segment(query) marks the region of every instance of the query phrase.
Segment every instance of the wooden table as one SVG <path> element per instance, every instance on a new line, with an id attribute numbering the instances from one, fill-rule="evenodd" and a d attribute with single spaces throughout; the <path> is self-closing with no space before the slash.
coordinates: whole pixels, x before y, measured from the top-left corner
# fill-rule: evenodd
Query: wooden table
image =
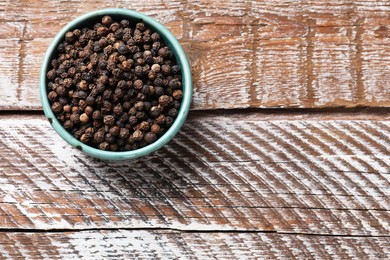
<path id="1" fill-rule="evenodd" d="M 333 258 L 388 259 L 390 255 L 390 6 L 389 0 L 243 1 L 238 0 L 214 1 L 155 0 L 147 1 L 105 0 L 84 1 L 18 0 L 0 0 L 0 192 L 0 258 L 59 258 L 90 259 L 113 258 L 216 258 L 225 259 L 250 258 Z M 135 162 L 112 163 L 94 159 L 71 147 L 55 133 L 43 115 L 38 95 L 38 74 L 43 53 L 56 32 L 70 20 L 88 11 L 113 6 L 133 9 L 150 15 L 166 25 L 182 43 L 191 61 L 194 80 L 194 90 L 192 111 L 181 132 L 166 146 L 155 154 Z"/>

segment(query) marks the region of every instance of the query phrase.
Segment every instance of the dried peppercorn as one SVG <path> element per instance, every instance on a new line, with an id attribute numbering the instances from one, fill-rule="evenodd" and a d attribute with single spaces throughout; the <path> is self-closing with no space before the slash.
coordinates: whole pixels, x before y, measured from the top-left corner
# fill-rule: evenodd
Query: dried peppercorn
<path id="1" fill-rule="evenodd" d="M 87 106 L 84 110 L 85 114 L 89 116 L 89 117 L 92 116 L 93 111 L 94 112 L 92 107 L 91 106 Z"/>
<path id="2" fill-rule="evenodd" d="M 166 95 L 161 95 L 163 96 L 160 96 L 158 100 L 159 104 L 163 107 L 167 107 L 172 102 L 172 98 L 170 96 Z"/>
<path id="3" fill-rule="evenodd" d="M 62 105 L 58 102 L 54 102 L 51 108 L 52 108 L 53 112 L 57 114 L 60 114 L 61 113 L 63 109 L 63 105 Z"/>
<path id="4" fill-rule="evenodd" d="M 82 124 L 86 124 L 89 120 L 89 116 L 85 113 L 84 113 L 80 115 L 80 123 Z"/>
<path id="5" fill-rule="evenodd" d="M 108 116 L 104 116 L 104 121 L 103 119 L 104 124 L 110 126 L 114 124 L 115 123 L 115 119 L 114 116 L 110 115 L 106 115 Z"/>
<path id="6" fill-rule="evenodd" d="M 161 110 L 158 106 L 154 106 L 150 109 L 149 114 L 150 116 L 154 118 L 159 116 L 161 112 Z"/>
<path id="7" fill-rule="evenodd" d="M 156 139 L 157 138 L 155 133 L 149 132 L 147 132 L 144 137 L 144 139 L 148 144 L 153 143 Z"/>
<path id="8" fill-rule="evenodd" d="M 98 149 L 104 150 L 108 150 L 110 146 L 109 143 L 105 142 L 101 142 L 98 147 L 100 148 Z"/>
<path id="9" fill-rule="evenodd" d="M 183 96 L 182 90 L 177 90 L 173 91 L 172 95 L 174 99 L 179 100 L 181 100 Z"/>
<path id="10" fill-rule="evenodd" d="M 109 133 L 112 134 L 114 136 L 118 136 L 120 132 L 120 127 L 119 127 L 115 125 L 111 127 L 110 126 Z"/>
<path id="11" fill-rule="evenodd" d="M 51 91 L 50 93 L 49 91 L 48 97 L 49 101 L 53 102 L 56 101 L 58 96 L 56 92 L 55 91 Z"/>
<path id="12" fill-rule="evenodd" d="M 121 128 L 119 134 L 119 138 L 124 139 L 128 139 L 128 138 L 130 135 L 130 130 L 126 128 Z"/>
<path id="13" fill-rule="evenodd" d="M 143 139 L 143 135 L 142 131 L 138 130 L 134 131 L 133 135 L 132 135 L 135 141 L 141 141 Z"/>
<path id="14" fill-rule="evenodd" d="M 161 131 L 161 127 L 157 124 L 153 124 L 150 129 L 152 133 L 157 134 L 159 134 Z"/>
<path id="15" fill-rule="evenodd" d="M 105 133 L 104 129 L 100 129 L 95 133 L 93 138 L 96 143 L 100 143 L 104 142 L 105 138 Z"/>
<path id="16" fill-rule="evenodd" d="M 110 26 L 113 22 L 113 19 L 109 16 L 104 16 L 102 19 L 102 24 L 106 26 Z"/>
<path id="17" fill-rule="evenodd" d="M 73 122 L 70 120 L 66 120 L 63 125 L 65 129 L 67 129 L 68 130 L 73 128 Z"/>

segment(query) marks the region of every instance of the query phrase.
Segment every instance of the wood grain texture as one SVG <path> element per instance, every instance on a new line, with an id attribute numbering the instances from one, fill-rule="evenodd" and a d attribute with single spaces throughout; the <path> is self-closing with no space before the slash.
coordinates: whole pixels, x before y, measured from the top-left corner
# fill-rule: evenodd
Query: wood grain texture
<path id="1" fill-rule="evenodd" d="M 355 236 L 390 236 L 390 120 L 318 120 L 314 118 L 281 120 L 276 116 L 262 120 L 262 114 L 255 114 L 250 117 L 226 116 L 192 117 L 172 141 L 157 153 L 136 162 L 111 163 L 93 159 L 66 144 L 51 128 L 49 123 L 40 116 L 17 118 L 2 116 L 0 128 L 0 201 L 1 229 L 36 229 L 133 228 L 171 228 L 179 230 L 198 230 L 275 231 L 279 233 L 319 234 Z"/>
<path id="2" fill-rule="evenodd" d="M 390 255 L 390 238 L 340 237 L 307 236 L 303 235 L 290 235 L 251 233 L 205 233 L 177 232 L 165 230 L 157 231 L 140 230 L 140 231 L 118 230 L 114 231 L 92 231 L 57 233 L 0 233 L 0 257 L 10 259 L 20 258 L 35 259 L 125 259 L 133 258 L 142 259 L 268 259 L 290 259 L 294 258 L 305 259 L 330 259 L 334 258 L 357 259 L 387 259 Z"/>
<path id="3" fill-rule="evenodd" d="M 41 59 L 51 39 L 59 29 L 72 19 L 86 12 L 105 7 L 123 7 L 143 12 L 155 18 L 166 25 L 182 43 L 191 61 L 194 83 L 193 109 L 201 109 L 263 107 L 300 107 L 307 108 L 347 106 L 390 106 L 390 92 L 390 36 L 390 5 L 388 1 L 378 0 L 362 1 L 313 1 L 303 0 L 291 2 L 286 0 L 268 1 L 222 1 L 198 0 L 194 1 L 176 0 L 156 0 L 144 2 L 116 0 L 73 1 L 69 0 L 58 2 L 47 0 L 20 0 L 12 1 L 0 0 L 0 69 L 4 72 L 0 76 L 0 91 L 7 94 L 0 96 L 0 110 L 41 109 L 38 97 L 38 72 Z"/>

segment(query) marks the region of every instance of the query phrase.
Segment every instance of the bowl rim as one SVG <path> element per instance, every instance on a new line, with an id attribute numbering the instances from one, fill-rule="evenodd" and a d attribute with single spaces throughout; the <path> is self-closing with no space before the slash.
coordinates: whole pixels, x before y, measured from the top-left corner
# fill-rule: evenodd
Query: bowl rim
<path id="1" fill-rule="evenodd" d="M 192 96 L 192 77 L 188 59 L 182 47 L 176 38 L 166 27 L 156 20 L 146 15 L 133 10 L 118 8 L 106 8 L 93 11 L 80 16 L 74 19 L 62 28 L 56 35 L 48 47 L 43 59 L 40 70 L 40 97 L 44 113 L 54 129 L 64 140 L 74 147 L 93 157 L 105 160 L 127 160 L 134 159 L 145 156 L 157 150 L 170 141 L 179 130 L 183 124 L 188 114 L 190 108 Z M 181 67 L 183 86 L 183 96 L 178 114 L 170 128 L 160 137 L 154 142 L 142 148 L 130 151 L 122 151 L 118 152 L 112 151 L 106 151 L 95 148 L 85 144 L 78 140 L 65 130 L 52 111 L 47 95 L 47 87 L 46 76 L 52 54 L 56 49 L 59 43 L 63 40 L 65 33 L 74 28 L 80 28 L 85 21 L 105 15 L 113 15 L 125 16 L 130 20 L 142 20 L 146 25 L 159 33 L 164 40 L 170 47 L 174 53 L 177 60 Z"/>

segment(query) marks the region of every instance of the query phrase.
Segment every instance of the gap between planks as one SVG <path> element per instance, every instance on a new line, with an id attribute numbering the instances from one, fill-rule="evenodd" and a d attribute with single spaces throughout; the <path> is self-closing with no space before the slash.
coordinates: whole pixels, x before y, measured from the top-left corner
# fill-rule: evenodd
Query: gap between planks
<path id="1" fill-rule="evenodd" d="M 217 116 L 221 116 L 239 118 L 244 118 L 247 120 L 258 120 L 262 121 L 283 120 L 287 119 L 290 120 L 360 120 L 390 120 L 390 108 L 386 107 L 362 107 L 348 108 L 337 107 L 333 108 L 277 108 L 273 109 L 267 108 L 228 109 L 193 110 L 189 111 L 188 120 L 196 118 L 211 118 Z M 44 114 L 42 110 L 0 110 L 0 117 L 7 118 L 15 117 L 18 119 L 24 119 L 34 117 L 42 117 Z"/>
<path id="2" fill-rule="evenodd" d="M 108 228 L 100 227 L 102 228 L 71 228 L 59 229 L 55 228 L 49 229 L 10 228 L 0 228 L 0 233 L 4 232 L 7 233 L 62 233 L 75 232 L 98 231 L 146 231 L 159 232 L 164 231 L 168 232 L 193 233 L 205 234 L 209 233 L 220 234 L 273 234 L 295 236 L 335 237 L 352 238 L 390 238 L 390 234 L 388 235 L 357 235 L 335 234 L 325 234 L 315 233 L 295 232 L 273 231 L 260 230 L 242 229 L 188 229 L 178 228 L 154 227 L 146 226 L 144 227 L 136 227 L 130 228 L 126 227 Z"/>

